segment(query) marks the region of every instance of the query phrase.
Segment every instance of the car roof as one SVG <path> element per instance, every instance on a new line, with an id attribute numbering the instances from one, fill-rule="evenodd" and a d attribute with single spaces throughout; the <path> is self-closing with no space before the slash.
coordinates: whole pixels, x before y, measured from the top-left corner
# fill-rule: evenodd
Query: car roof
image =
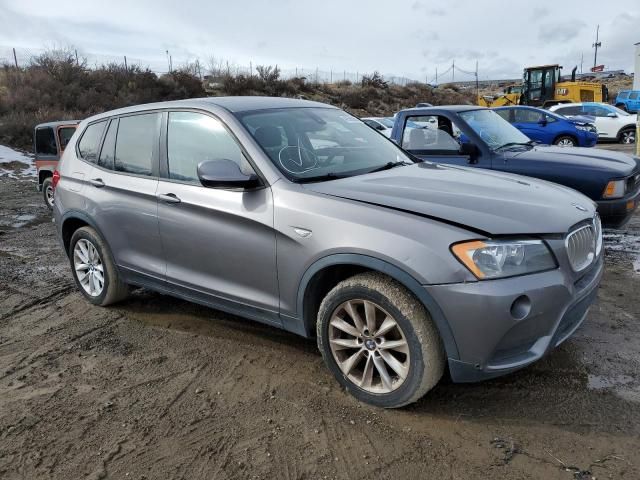
<path id="1" fill-rule="evenodd" d="M 63 125 L 76 125 L 80 123 L 80 120 L 63 120 L 59 121 L 46 122 L 38 124 L 33 128 L 37 129 L 38 128 L 55 127 Z"/>
<path id="2" fill-rule="evenodd" d="M 226 97 L 208 97 L 180 100 L 144 104 L 127 107 L 106 112 L 91 117 L 92 120 L 116 115 L 168 108 L 192 108 L 209 109 L 213 106 L 223 108 L 233 113 L 261 110 L 285 108 L 305 108 L 303 107 L 329 108 L 336 109 L 337 107 L 318 102 L 298 99 L 279 97 L 251 96 L 230 96 Z"/>
<path id="3" fill-rule="evenodd" d="M 498 110 L 517 109 L 515 108 L 542 111 L 546 112 L 547 110 L 535 107 L 523 105 L 511 105 L 509 106 L 502 106 L 493 108 L 494 110 Z"/>
<path id="4" fill-rule="evenodd" d="M 409 112 L 413 111 L 420 112 L 429 112 L 444 111 L 455 112 L 455 113 L 474 110 L 489 110 L 485 107 L 483 107 L 472 105 L 444 105 L 440 106 L 411 108 L 401 110 L 401 112 Z"/>

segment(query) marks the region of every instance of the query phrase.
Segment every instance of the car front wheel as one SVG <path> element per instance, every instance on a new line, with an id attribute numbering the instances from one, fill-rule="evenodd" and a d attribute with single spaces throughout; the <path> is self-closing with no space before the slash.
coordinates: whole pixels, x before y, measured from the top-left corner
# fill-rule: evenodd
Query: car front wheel
<path id="1" fill-rule="evenodd" d="M 75 231 L 71 239 L 69 255 L 73 276 L 79 290 L 88 301 L 96 305 L 105 306 L 126 298 L 129 290 L 127 285 L 120 280 L 115 264 L 104 241 L 92 227 L 82 227 Z"/>
<path id="2" fill-rule="evenodd" d="M 554 141 L 554 145 L 562 147 L 575 147 L 576 143 L 575 139 L 569 136 L 560 136 Z"/>
<path id="3" fill-rule="evenodd" d="M 631 144 L 635 143 L 635 129 L 631 128 L 627 128 L 629 129 L 622 130 L 619 135 L 618 139 L 619 143 L 624 144 Z"/>
<path id="4" fill-rule="evenodd" d="M 318 313 L 317 332 L 318 346 L 328 367 L 341 385 L 358 399 L 369 404 L 386 408 L 396 408 L 415 402 L 435 386 L 443 374 L 445 366 L 445 355 L 438 332 L 424 306 L 400 284 L 387 276 L 377 273 L 363 273 L 345 280 L 332 289 L 323 300 Z"/>

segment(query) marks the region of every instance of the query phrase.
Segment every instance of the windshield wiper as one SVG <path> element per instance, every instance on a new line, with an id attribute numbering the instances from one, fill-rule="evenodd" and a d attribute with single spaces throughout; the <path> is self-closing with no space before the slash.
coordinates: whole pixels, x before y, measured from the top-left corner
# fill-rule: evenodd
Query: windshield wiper
<path id="1" fill-rule="evenodd" d="M 340 175 L 333 173 L 329 173 L 321 175 L 306 177 L 298 178 L 294 180 L 297 183 L 307 183 L 327 181 L 333 180 L 341 178 L 345 178 L 349 175 Z"/>
<path id="2" fill-rule="evenodd" d="M 399 166 L 412 165 L 411 163 L 403 161 L 398 161 L 394 162 L 389 162 L 366 173 L 373 173 L 377 172 L 391 169 Z"/>
<path id="3" fill-rule="evenodd" d="M 534 146 L 535 144 L 536 143 L 532 140 L 527 141 L 529 142 L 509 142 L 499 146 L 494 149 L 495 151 L 503 149 L 508 147 L 515 146 Z"/>

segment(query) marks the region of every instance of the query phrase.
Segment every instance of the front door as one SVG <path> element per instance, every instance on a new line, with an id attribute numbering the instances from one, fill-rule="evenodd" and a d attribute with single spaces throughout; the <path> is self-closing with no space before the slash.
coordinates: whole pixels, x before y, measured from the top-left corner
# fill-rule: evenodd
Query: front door
<path id="1" fill-rule="evenodd" d="M 278 314 L 279 300 L 276 267 L 276 241 L 273 226 L 273 202 L 271 189 L 267 187 L 249 191 L 208 188 L 202 186 L 198 180 L 197 165 L 204 160 L 228 159 L 238 163 L 242 170 L 246 171 L 252 168 L 235 139 L 218 119 L 203 113 L 188 111 L 173 111 L 166 115 L 164 169 L 158 188 L 158 203 L 160 232 L 166 260 L 166 276 L 169 287 L 190 298 L 203 301 L 221 309 L 271 323 L 279 324 Z"/>

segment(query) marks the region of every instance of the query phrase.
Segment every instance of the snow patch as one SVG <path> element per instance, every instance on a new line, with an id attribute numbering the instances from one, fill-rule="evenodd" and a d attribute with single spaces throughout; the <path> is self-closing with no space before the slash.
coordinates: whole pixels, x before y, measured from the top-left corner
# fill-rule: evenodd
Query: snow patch
<path id="1" fill-rule="evenodd" d="M 31 176 L 35 177 L 37 173 L 33 159 L 33 155 L 28 153 L 21 152 L 10 148 L 6 146 L 0 145 L 0 175 L 7 175 L 12 178 Z M 16 169 L 15 163 L 25 165 L 25 167 L 17 165 Z"/>

